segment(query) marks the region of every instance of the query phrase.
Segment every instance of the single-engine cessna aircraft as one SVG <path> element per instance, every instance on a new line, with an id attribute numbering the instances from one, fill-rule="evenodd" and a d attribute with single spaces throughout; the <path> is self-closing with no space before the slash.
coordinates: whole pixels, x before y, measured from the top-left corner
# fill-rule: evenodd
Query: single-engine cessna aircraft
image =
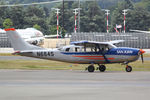
<path id="1" fill-rule="evenodd" d="M 143 53 L 145 53 L 146 52 L 141 49 L 129 48 L 117 47 L 113 44 L 116 44 L 124 41 L 121 40 L 108 42 L 100 42 L 86 41 L 72 42 L 72 45 L 62 47 L 62 48 L 51 49 L 47 49 L 32 45 L 26 42 L 20 37 L 18 33 L 14 28 L 9 28 L 11 29 L 5 29 L 6 32 L 11 42 L 13 47 L 16 52 L 14 52 L 20 55 L 44 59 L 54 60 L 66 62 L 82 64 L 90 64 L 87 68 L 88 71 L 90 72 L 94 72 L 95 69 L 94 64 L 98 64 L 99 67 L 97 68 L 102 72 L 103 72 L 107 69 L 106 68 L 104 64 L 121 63 L 126 65 L 126 70 L 127 72 L 131 72 L 132 71 L 132 67 L 128 65 L 131 62 L 138 60 L 138 59 L 141 54 L 142 61 L 143 63 Z"/>

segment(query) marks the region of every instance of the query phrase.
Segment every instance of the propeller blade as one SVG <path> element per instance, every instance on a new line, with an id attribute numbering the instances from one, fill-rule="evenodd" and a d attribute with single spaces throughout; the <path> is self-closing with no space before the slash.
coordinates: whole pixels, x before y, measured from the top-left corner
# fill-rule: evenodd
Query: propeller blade
<path id="1" fill-rule="evenodd" d="M 144 61 L 143 54 L 146 52 L 144 50 L 140 49 L 140 51 L 142 63 L 144 63 Z"/>
<path id="2" fill-rule="evenodd" d="M 141 53 L 142 64 L 143 62 L 144 64 L 143 54 Z"/>

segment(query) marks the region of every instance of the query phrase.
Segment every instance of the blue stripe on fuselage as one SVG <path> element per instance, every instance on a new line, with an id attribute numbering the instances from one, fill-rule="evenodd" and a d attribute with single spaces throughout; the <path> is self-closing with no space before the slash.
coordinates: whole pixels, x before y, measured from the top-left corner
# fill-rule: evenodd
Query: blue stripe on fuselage
<path id="1" fill-rule="evenodd" d="M 138 55 L 139 49 L 129 48 L 113 48 L 111 49 L 105 54 L 110 55 L 128 55 L 129 56 Z"/>
<path id="2" fill-rule="evenodd" d="M 130 48 L 113 48 L 109 50 L 104 54 L 107 55 L 124 55 L 131 56 L 138 55 L 139 50 L 138 49 Z M 61 52 L 62 54 L 69 55 L 102 55 L 102 52 Z"/>

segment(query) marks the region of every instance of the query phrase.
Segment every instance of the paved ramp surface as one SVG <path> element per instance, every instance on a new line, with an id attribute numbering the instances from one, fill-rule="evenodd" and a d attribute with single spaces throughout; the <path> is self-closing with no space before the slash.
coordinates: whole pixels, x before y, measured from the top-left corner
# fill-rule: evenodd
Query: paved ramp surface
<path id="1" fill-rule="evenodd" d="M 82 71 L 74 71 L 46 70 L 36 70 L 32 71 L 26 70 L 0 70 L 0 100 L 150 100 L 150 72 L 133 72 L 129 73 L 123 72 L 111 72 L 99 73 L 101 72 L 90 73 Z"/>

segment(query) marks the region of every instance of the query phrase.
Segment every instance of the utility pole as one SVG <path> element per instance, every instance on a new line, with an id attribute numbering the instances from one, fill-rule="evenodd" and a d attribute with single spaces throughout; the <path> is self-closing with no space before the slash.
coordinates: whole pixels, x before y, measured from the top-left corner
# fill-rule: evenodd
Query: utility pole
<path id="1" fill-rule="evenodd" d="M 124 34 L 126 31 L 126 16 L 128 9 L 124 9 L 122 14 L 124 15 Z"/>
<path id="2" fill-rule="evenodd" d="M 51 9 L 56 10 L 57 22 L 57 38 L 58 40 L 59 30 L 59 12 L 60 14 L 59 10 L 61 10 L 57 8 L 53 8 Z"/>
<path id="3" fill-rule="evenodd" d="M 63 1 L 63 8 L 62 6 L 63 10 L 62 12 L 63 24 L 62 22 L 63 26 L 62 24 L 64 30 L 64 0 Z"/>
<path id="4" fill-rule="evenodd" d="M 76 27 L 77 24 L 77 20 L 76 19 L 78 12 L 76 11 L 80 11 L 78 9 L 80 8 L 77 8 L 72 10 L 74 10 L 73 14 L 74 12 L 75 16 L 75 29 L 74 29 L 76 34 L 77 30 L 76 32 L 77 26 Z"/>
<path id="5" fill-rule="evenodd" d="M 78 0 L 78 9 L 79 7 L 78 12 L 78 34 L 80 31 L 80 0 Z"/>
<path id="6" fill-rule="evenodd" d="M 107 16 L 107 33 L 109 33 L 109 18 L 108 17 L 110 13 L 108 12 L 111 10 L 105 9 L 103 10 L 107 12 L 105 13 Z"/>

